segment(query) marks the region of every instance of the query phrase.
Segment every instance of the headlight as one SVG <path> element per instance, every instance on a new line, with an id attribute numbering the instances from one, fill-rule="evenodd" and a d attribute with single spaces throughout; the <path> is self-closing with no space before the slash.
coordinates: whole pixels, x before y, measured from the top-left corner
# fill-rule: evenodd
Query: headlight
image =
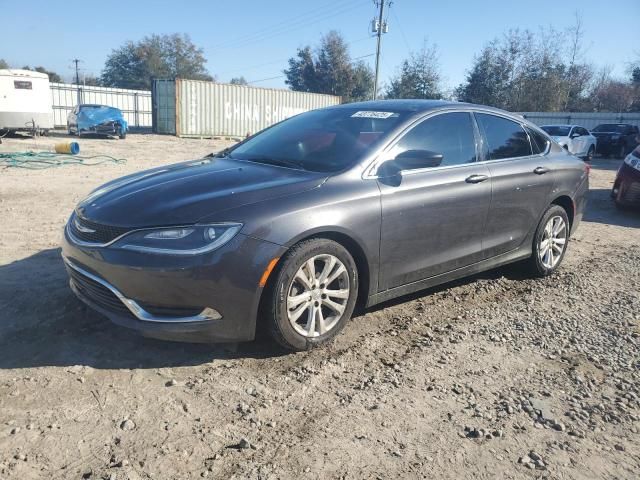
<path id="1" fill-rule="evenodd" d="M 640 158 L 636 156 L 632 153 L 631 153 L 625 158 L 624 162 L 633 168 L 637 170 L 640 170 Z"/>
<path id="2" fill-rule="evenodd" d="M 229 242 L 240 230 L 243 224 L 235 223 L 221 223 L 215 224 L 138 230 L 126 235 L 113 245 L 113 247 L 147 253 L 173 255 L 195 255 L 210 252 Z"/>

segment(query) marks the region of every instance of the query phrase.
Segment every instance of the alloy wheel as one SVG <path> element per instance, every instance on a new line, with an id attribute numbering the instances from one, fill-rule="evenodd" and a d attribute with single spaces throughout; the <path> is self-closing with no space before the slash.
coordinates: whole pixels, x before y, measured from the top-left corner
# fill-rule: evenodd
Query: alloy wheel
<path id="1" fill-rule="evenodd" d="M 552 269 L 557 265 L 561 258 L 566 246 L 567 238 L 567 226 L 564 220 L 561 216 L 553 216 L 546 224 L 542 235 L 540 241 L 538 249 L 538 254 L 541 262 L 545 268 Z"/>
<path id="2" fill-rule="evenodd" d="M 349 274 L 344 264 L 335 256 L 328 254 L 321 254 L 308 259 L 297 271 L 289 287 L 287 297 L 287 310 L 288 320 L 297 333 L 305 337 L 317 337 L 330 331 L 338 324 L 344 313 L 350 294 Z"/>

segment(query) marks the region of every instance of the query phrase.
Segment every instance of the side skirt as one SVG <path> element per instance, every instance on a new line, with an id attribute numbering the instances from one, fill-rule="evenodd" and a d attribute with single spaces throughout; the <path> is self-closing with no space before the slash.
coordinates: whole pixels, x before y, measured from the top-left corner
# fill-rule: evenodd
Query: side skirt
<path id="1" fill-rule="evenodd" d="M 488 259 L 445 273 L 408 284 L 397 287 L 369 296 L 367 302 L 366 307 L 368 307 L 405 295 L 475 274 L 528 258 L 532 253 L 531 248 L 520 248 L 510 252 Z"/>

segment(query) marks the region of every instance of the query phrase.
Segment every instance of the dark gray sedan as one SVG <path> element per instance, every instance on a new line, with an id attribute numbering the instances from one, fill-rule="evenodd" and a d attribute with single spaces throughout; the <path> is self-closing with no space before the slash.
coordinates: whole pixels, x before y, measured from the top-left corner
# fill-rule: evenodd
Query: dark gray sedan
<path id="1" fill-rule="evenodd" d="M 156 338 L 203 342 L 252 340 L 259 324 L 265 326 L 279 343 L 292 350 L 307 349 L 330 340 L 346 325 L 357 303 L 366 306 L 519 260 L 535 276 L 551 275 L 562 262 L 570 237 L 583 215 L 589 167 L 557 145 L 541 130 L 520 117 L 492 108 L 451 102 L 406 100 L 355 103 L 308 112 L 281 122 L 224 151 L 199 160 L 159 168 L 124 177 L 98 188 L 78 205 L 66 226 L 62 250 L 73 290 L 80 299 L 115 322 Z"/>

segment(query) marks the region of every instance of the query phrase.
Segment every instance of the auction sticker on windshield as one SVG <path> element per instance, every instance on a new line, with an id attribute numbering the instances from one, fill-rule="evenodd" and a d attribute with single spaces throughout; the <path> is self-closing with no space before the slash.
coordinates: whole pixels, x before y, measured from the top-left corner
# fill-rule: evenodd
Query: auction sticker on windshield
<path id="1" fill-rule="evenodd" d="M 352 117 L 369 118 L 385 119 L 393 116 L 398 114 L 391 112 L 368 111 L 359 111 L 350 116 Z"/>

